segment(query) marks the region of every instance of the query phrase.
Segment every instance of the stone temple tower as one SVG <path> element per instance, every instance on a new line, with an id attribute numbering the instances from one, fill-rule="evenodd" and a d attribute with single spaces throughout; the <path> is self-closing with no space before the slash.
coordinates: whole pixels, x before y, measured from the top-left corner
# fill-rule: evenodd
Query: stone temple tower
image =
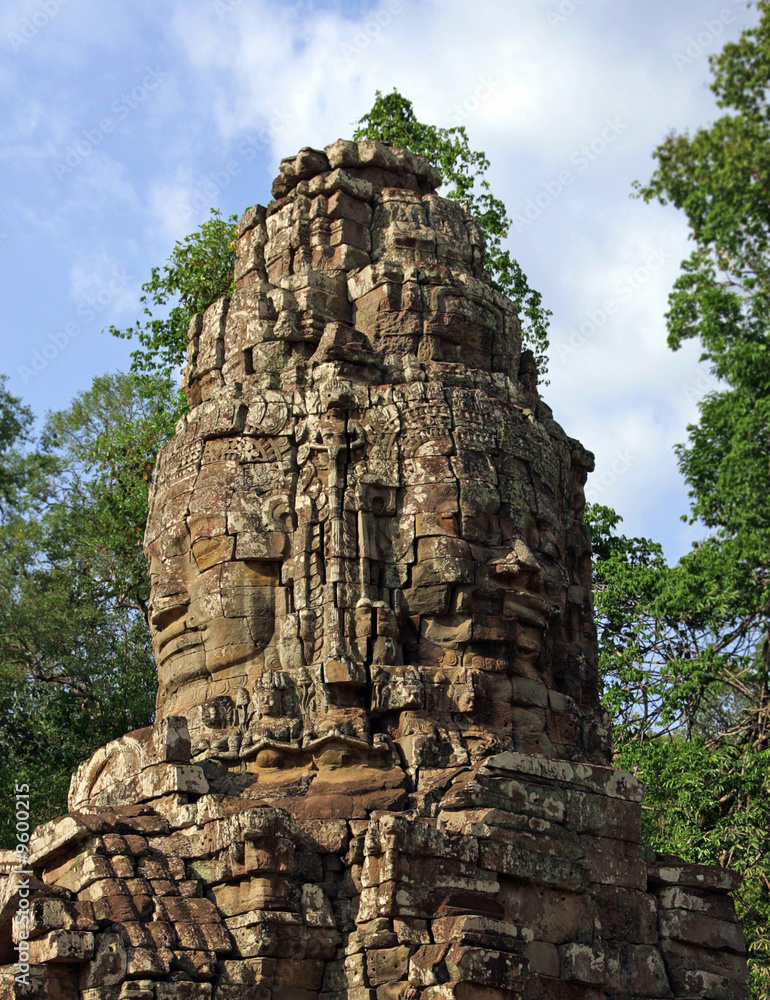
<path id="1" fill-rule="evenodd" d="M 730 901 L 735 875 L 657 855 L 640 844 L 641 786 L 610 766 L 609 728 L 599 702 L 588 536 L 580 518 L 592 456 L 564 433 L 537 393 L 534 364 L 522 347 L 516 307 L 489 284 L 479 226 L 460 206 L 437 195 L 440 177 L 423 159 L 387 144 L 338 141 L 323 151 L 307 149 L 282 163 L 271 206 L 249 208 L 239 223 L 235 291 L 192 322 L 184 383 L 191 407 L 158 460 L 145 543 L 152 583 L 151 623 L 159 679 L 156 724 L 100 749 L 73 776 L 68 815 L 35 831 L 26 873 L 6 876 L 0 896 L 0 997 L 49 997 L 62 1000 L 600 1000 L 607 998 L 746 998 L 745 945 Z"/>

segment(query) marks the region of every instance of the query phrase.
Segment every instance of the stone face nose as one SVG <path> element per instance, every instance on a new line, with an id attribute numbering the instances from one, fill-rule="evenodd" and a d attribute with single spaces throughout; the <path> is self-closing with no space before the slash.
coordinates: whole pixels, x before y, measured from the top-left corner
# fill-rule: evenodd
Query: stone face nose
<path id="1" fill-rule="evenodd" d="M 191 322 L 185 384 L 191 407 L 158 460 L 146 537 L 152 579 L 151 622 L 160 682 L 156 723 L 100 749 L 72 776 L 69 816 L 37 830 L 31 839 L 29 921 L 16 923 L 16 942 L 29 950 L 30 989 L 4 967 L 0 995 L 67 1000 L 565 1000 L 747 998 L 745 949 L 728 894 L 738 882 L 729 872 L 657 857 L 641 844 L 641 785 L 610 766 L 609 726 L 600 706 L 583 486 L 593 458 L 561 429 L 540 398 L 531 354 L 522 353 L 516 308 L 488 284 L 479 227 L 459 206 L 435 194 L 441 179 L 424 160 L 385 144 L 339 142 L 283 161 L 270 207 L 248 209 L 239 226 L 235 290 Z M 0 887 L 0 939 L 9 927 L 21 886 Z"/>
<path id="2" fill-rule="evenodd" d="M 338 731 L 372 750 L 382 725 L 414 767 L 434 752 L 410 731 L 428 717 L 455 759 L 471 759 L 465 733 L 479 726 L 497 746 L 561 756 L 596 756 L 603 730 L 596 712 L 595 670 L 573 670 L 570 664 L 596 661 L 588 581 L 570 579 L 566 561 L 585 462 L 537 399 L 531 357 L 523 355 L 516 307 L 491 287 L 484 266 L 484 244 L 477 224 L 462 207 L 435 194 L 441 178 L 426 161 L 396 146 L 338 141 L 322 151 L 307 149 L 283 161 L 270 207 L 248 209 L 239 224 L 235 294 L 214 304 L 191 324 L 186 386 L 192 409 L 159 461 L 147 538 L 161 553 L 163 582 L 186 571 L 190 603 L 185 619 L 173 619 L 173 582 L 167 599 L 157 588 L 161 687 L 176 694 L 158 705 L 163 715 L 186 709 L 196 746 L 214 748 L 197 713 L 211 700 L 232 699 L 234 689 L 282 711 L 254 711 L 230 736 L 250 748 L 267 739 L 293 753 Z M 515 677 L 535 671 L 541 690 L 528 701 Z M 165 551 L 166 537 L 191 558 Z"/>
<path id="3" fill-rule="evenodd" d="M 542 574 L 542 569 L 529 547 L 522 539 L 516 539 L 511 550 L 504 556 L 492 561 L 493 572 L 497 577 L 515 579 L 521 577 L 532 577 L 538 582 Z"/>

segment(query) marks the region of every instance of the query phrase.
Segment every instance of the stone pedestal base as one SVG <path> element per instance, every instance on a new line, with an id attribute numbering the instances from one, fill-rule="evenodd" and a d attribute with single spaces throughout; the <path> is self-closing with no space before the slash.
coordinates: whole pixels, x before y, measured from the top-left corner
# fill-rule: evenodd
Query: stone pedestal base
<path id="1" fill-rule="evenodd" d="M 279 802 L 217 793 L 217 777 L 194 765 L 165 761 L 163 782 L 135 775 L 138 803 L 75 812 L 35 831 L 30 862 L 35 874 L 6 876 L 0 897 L 1 997 L 94 1000 L 455 1000 L 651 998 L 707 998 L 736 1000 L 748 997 L 744 941 L 729 896 L 738 878 L 726 871 L 659 857 L 640 845 L 641 785 L 619 770 L 504 752 L 470 768 L 436 774 L 433 788 L 419 795 L 405 787 L 395 808 L 379 809 L 371 776 L 340 767 Z M 29 938 L 29 974 L 20 981 L 12 939 Z M 112 798 L 125 798 L 126 790 L 112 783 Z"/>

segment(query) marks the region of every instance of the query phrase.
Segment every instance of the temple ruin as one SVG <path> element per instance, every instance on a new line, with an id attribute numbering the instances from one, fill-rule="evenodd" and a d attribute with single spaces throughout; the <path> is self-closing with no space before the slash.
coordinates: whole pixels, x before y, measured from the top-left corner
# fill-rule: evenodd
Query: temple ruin
<path id="1" fill-rule="evenodd" d="M 539 395 L 532 354 L 522 351 L 518 310 L 489 283 L 480 228 L 461 206 L 436 194 L 442 179 L 426 161 L 396 146 L 342 141 L 283 161 L 269 208 L 250 207 L 239 221 L 234 291 L 192 321 L 184 384 L 191 406 L 158 459 L 145 542 L 152 587 L 150 616 L 159 681 L 156 722 L 97 751 L 72 777 L 68 815 L 36 829 L 26 875 L 0 874 L 0 999 L 105 1000 L 578 1000 L 748 997 L 744 940 L 730 901 L 736 875 L 658 855 L 640 843 L 642 786 L 611 766 L 611 731 L 599 699 L 589 537 L 581 518 L 592 455 L 562 430 Z M 21 955 L 28 954 L 27 981 L 18 980 Z"/>

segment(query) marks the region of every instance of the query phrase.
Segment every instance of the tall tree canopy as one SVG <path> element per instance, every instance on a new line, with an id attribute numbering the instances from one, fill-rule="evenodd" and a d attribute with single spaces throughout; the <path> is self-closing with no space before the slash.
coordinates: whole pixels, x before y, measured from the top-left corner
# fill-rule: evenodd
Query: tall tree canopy
<path id="1" fill-rule="evenodd" d="M 637 185 L 638 196 L 674 206 L 685 214 L 693 247 L 670 294 L 667 318 L 669 345 L 676 351 L 686 339 L 697 339 L 714 378 L 714 388 L 699 402 L 699 417 L 677 452 L 690 497 L 690 519 L 705 528 L 706 537 L 671 568 L 653 542 L 616 535 L 618 516 L 603 507 L 590 512 L 595 551 L 596 600 L 606 701 L 615 716 L 620 764 L 640 772 L 649 788 L 646 835 L 654 845 L 693 860 L 734 866 L 746 876 L 738 900 L 749 940 L 754 996 L 770 996 L 770 585 L 770 195 L 770 1 L 759 0 L 757 24 L 711 59 L 712 89 L 725 114 L 693 134 L 670 134 L 653 154 L 657 165 L 649 182 Z"/>
<path id="2" fill-rule="evenodd" d="M 132 375 L 102 376 L 66 410 L 49 416 L 39 441 L 32 440 L 30 413 L 0 388 L 0 432 L 4 446 L 0 452 L 0 477 L 5 502 L 0 520 L 0 785 L 9 789 L 22 780 L 30 784 L 33 818 L 38 823 L 65 810 L 68 782 L 73 769 L 98 746 L 151 721 L 156 687 L 155 668 L 145 620 L 148 584 L 141 544 L 147 509 L 147 498 L 156 449 L 172 434 L 175 393 L 166 379 Z M 12 835 L 10 812 L 0 812 L 0 842 L 8 842 Z"/>
<path id="3" fill-rule="evenodd" d="M 766 635 L 770 596 L 770 491 L 767 487 L 770 464 L 770 124 L 770 3 L 758 2 L 759 23 L 711 59 L 712 89 L 726 114 L 692 136 L 672 134 L 654 151 L 657 167 L 649 183 L 637 187 L 643 199 L 671 203 L 684 212 L 694 247 L 671 293 L 667 317 L 670 346 L 676 350 L 686 339 L 697 339 L 717 381 L 714 389 L 700 402 L 700 422 L 688 428 L 689 441 L 679 448 L 679 459 L 692 501 L 691 517 L 712 529 L 713 535 L 692 562 L 694 569 L 715 579 L 709 600 L 726 617 L 742 618 L 745 629 Z M 769 701 L 755 718 L 756 738 L 770 738 Z M 767 670 L 761 657 L 755 664 L 758 671 Z"/>

